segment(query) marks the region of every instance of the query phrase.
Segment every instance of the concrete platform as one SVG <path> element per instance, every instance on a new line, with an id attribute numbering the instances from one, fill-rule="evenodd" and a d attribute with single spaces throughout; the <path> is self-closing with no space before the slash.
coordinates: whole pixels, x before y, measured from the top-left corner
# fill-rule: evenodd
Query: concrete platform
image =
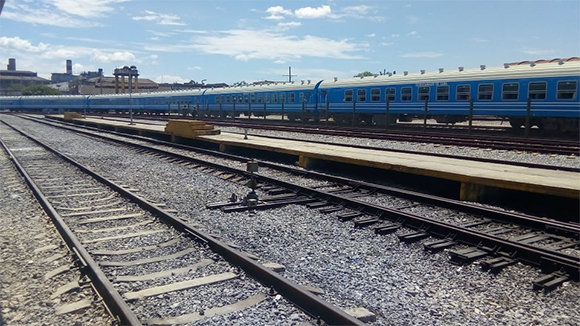
<path id="1" fill-rule="evenodd" d="M 229 147 L 249 148 L 288 154 L 296 156 L 301 167 L 308 168 L 312 160 L 322 160 L 377 168 L 455 181 L 461 183 L 460 199 L 465 200 L 476 201 L 481 192 L 487 187 L 508 189 L 517 191 L 537 193 L 575 199 L 580 199 L 580 173 L 514 166 L 506 164 L 500 164 L 476 162 L 468 160 L 436 157 L 426 154 L 412 154 L 393 152 L 386 150 L 370 150 L 338 145 L 327 145 L 295 140 L 279 140 L 256 136 L 250 136 L 245 140 L 243 135 L 223 132 L 219 135 L 199 136 L 195 140 L 217 144 L 221 151 L 227 151 Z M 137 123 L 131 126 L 127 122 L 87 118 L 89 119 L 74 119 L 75 123 L 99 126 L 103 128 L 118 130 L 128 129 L 133 133 L 143 134 L 152 133 L 164 134 L 165 125 Z M 50 117 L 63 120 L 62 114 Z"/>

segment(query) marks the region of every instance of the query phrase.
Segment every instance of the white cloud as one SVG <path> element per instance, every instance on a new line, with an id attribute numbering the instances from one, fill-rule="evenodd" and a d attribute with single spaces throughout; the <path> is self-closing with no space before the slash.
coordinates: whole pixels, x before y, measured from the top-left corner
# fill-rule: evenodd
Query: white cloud
<path id="1" fill-rule="evenodd" d="M 78 74 L 85 71 L 89 71 L 91 69 L 89 69 L 83 65 L 78 63 L 74 63 L 72 67 L 73 74 Z"/>
<path id="2" fill-rule="evenodd" d="M 158 83 L 185 83 L 190 81 L 190 79 L 184 79 L 183 77 L 174 75 L 160 75 L 156 77 L 153 80 Z"/>
<path id="3" fill-rule="evenodd" d="M 302 19 L 316 19 L 320 18 L 337 19 L 349 18 L 366 19 L 377 21 L 382 21 L 386 18 L 377 16 L 372 16 L 371 13 L 376 10 L 372 7 L 367 5 L 351 6 L 345 7 L 339 10 L 336 14 L 329 5 L 323 5 L 318 7 L 303 7 L 293 11 L 280 6 L 269 7 L 266 11 L 269 15 L 264 19 L 275 20 L 282 20 L 288 17 Z"/>
<path id="4" fill-rule="evenodd" d="M 489 42 L 489 40 L 484 38 L 476 37 L 474 37 L 470 39 L 472 40 L 472 41 L 476 43 L 484 43 Z"/>
<path id="5" fill-rule="evenodd" d="M 146 43 L 148 44 L 143 44 L 143 49 L 147 51 L 163 52 L 170 53 L 177 53 L 189 51 L 194 49 L 194 46 L 190 44 L 175 43 L 167 44 L 152 44 Z"/>
<path id="6" fill-rule="evenodd" d="M 130 52 L 126 51 L 122 51 L 106 52 L 99 50 L 95 50 L 92 55 L 91 60 L 102 63 L 117 62 L 125 62 L 123 63 L 130 62 L 128 63 L 135 62 L 136 58 L 134 54 Z"/>
<path id="7" fill-rule="evenodd" d="M 283 22 L 279 23 L 278 22 L 277 26 L 283 29 L 293 28 L 294 27 L 298 27 L 302 25 L 302 23 L 298 22 L 292 22 L 282 23 Z"/>
<path id="8" fill-rule="evenodd" d="M 32 8 L 25 4 L 17 3 L 19 4 L 11 4 L 7 4 L 2 13 L 2 18 L 38 25 L 45 25 L 71 28 L 94 27 L 101 26 L 101 24 L 97 22 L 92 22 L 85 19 L 80 19 L 72 17 L 57 10 L 52 7 L 45 6 L 37 8 Z"/>
<path id="9" fill-rule="evenodd" d="M 290 16 L 293 14 L 292 11 L 284 9 L 282 6 L 276 6 L 272 7 L 269 7 L 265 12 L 271 15 L 267 17 L 265 17 L 265 19 L 276 20 L 280 20 L 286 18 L 283 16 Z"/>
<path id="10" fill-rule="evenodd" d="M 131 0 L 101 0 L 97 1 L 93 0 L 41 0 L 34 2 L 30 1 L 8 2 L 3 10 L 2 17 L 8 19 L 38 25 L 45 25 L 72 28 L 93 27 L 102 26 L 102 23 L 94 19 L 105 17 L 106 15 L 115 11 L 114 5 Z"/>
<path id="11" fill-rule="evenodd" d="M 295 10 L 294 14 L 297 18 L 310 19 L 326 17 L 330 16 L 332 13 L 330 6 L 326 5 L 324 5 L 318 8 L 306 7 Z"/>
<path id="12" fill-rule="evenodd" d="M 95 17 L 101 17 L 108 13 L 112 12 L 116 9 L 112 5 L 125 2 L 130 0 L 97 0 L 99 1 L 91 0 L 44 0 L 44 2 L 53 6 L 60 11 L 69 14 L 86 18 Z"/>
<path id="13" fill-rule="evenodd" d="M 342 11 L 349 14 L 359 16 L 364 16 L 369 14 L 372 9 L 372 7 L 365 5 L 360 5 L 358 6 L 353 6 L 345 7 Z"/>
<path id="14" fill-rule="evenodd" d="M 49 46 L 46 44 L 41 42 L 37 45 L 33 45 L 30 41 L 22 39 L 18 37 L 6 37 L 2 36 L 0 39 L 0 48 L 7 50 L 12 50 L 16 52 L 41 52 L 46 50 Z"/>
<path id="15" fill-rule="evenodd" d="M 156 23 L 160 25 L 167 25 L 182 26 L 187 25 L 179 20 L 182 18 L 176 15 L 162 14 L 152 11 L 145 11 L 145 15 L 141 16 L 136 16 L 132 17 L 133 20 L 138 21 L 151 21 Z"/>
<path id="16" fill-rule="evenodd" d="M 366 48 L 366 45 L 350 43 L 345 40 L 341 40 L 337 41 L 324 38 L 307 35 L 302 38 L 265 31 L 251 30 L 231 30 L 221 32 L 215 35 L 198 37 L 194 42 L 193 47 L 197 50 L 211 54 L 219 54 L 233 57 L 238 60 L 243 61 L 247 61 L 253 59 L 264 59 L 282 62 L 292 59 L 299 58 L 304 56 L 315 57 L 326 57 L 346 59 L 361 58 L 357 53 L 361 51 L 361 46 Z"/>
<path id="17" fill-rule="evenodd" d="M 83 47 L 65 46 L 52 46 L 40 56 L 43 58 L 48 59 L 67 59 L 76 58 L 89 55 L 94 51 L 92 49 Z"/>
<path id="18" fill-rule="evenodd" d="M 439 52 L 412 52 L 414 53 L 409 53 L 401 54 L 400 57 L 405 58 L 435 58 L 443 56 L 443 54 Z"/>
<path id="19" fill-rule="evenodd" d="M 419 33 L 416 31 L 412 31 L 408 33 L 407 36 L 415 37 L 419 37 Z"/>

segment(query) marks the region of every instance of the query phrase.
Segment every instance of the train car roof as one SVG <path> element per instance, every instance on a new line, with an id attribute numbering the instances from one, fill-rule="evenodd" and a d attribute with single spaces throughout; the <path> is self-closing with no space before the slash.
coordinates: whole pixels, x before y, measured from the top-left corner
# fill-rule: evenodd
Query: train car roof
<path id="1" fill-rule="evenodd" d="M 253 85 L 232 87 L 222 88 L 208 89 L 205 94 L 206 95 L 212 94 L 213 95 L 229 94 L 234 93 L 246 93 L 269 92 L 287 91 L 302 90 L 314 90 L 316 86 L 319 81 L 305 80 L 306 81 L 284 82 L 273 83 L 258 85 Z"/>
<path id="2" fill-rule="evenodd" d="M 90 95 L 91 98 L 122 98 L 126 97 L 133 96 L 141 98 L 164 97 L 181 96 L 194 96 L 203 94 L 206 89 L 190 89 L 188 90 L 162 91 L 160 92 L 135 93 L 129 94 L 130 93 L 116 94 L 106 94 Z"/>
<path id="3" fill-rule="evenodd" d="M 580 61 L 571 61 L 562 63 L 545 63 L 525 65 L 511 65 L 507 64 L 502 67 L 491 67 L 481 66 L 480 68 L 468 69 L 459 68 L 456 70 L 443 70 L 427 72 L 423 71 L 417 73 L 384 75 L 359 78 L 354 78 L 326 80 L 321 83 L 320 88 L 330 88 L 361 87 L 377 85 L 418 84 L 423 84 L 459 81 L 482 80 L 507 79 L 532 78 L 537 77 L 552 77 L 565 76 L 576 77 L 580 76 Z"/>

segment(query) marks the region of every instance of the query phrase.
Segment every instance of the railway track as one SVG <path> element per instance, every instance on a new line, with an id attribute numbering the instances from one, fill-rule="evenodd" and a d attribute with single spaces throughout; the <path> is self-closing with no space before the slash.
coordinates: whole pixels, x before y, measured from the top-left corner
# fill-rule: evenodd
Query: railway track
<path id="1" fill-rule="evenodd" d="M 312 317 L 330 324 L 361 324 L 358 320 L 315 296 L 303 287 L 281 276 L 267 267 L 254 261 L 249 255 L 182 221 L 163 208 L 163 204 L 142 198 L 131 189 L 94 172 L 45 144 L 13 129 L 2 133 L 2 144 L 16 166 L 76 257 L 79 268 L 87 275 L 108 308 L 121 324 L 138 325 L 144 323 L 158 325 L 193 322 L 234 312 L 232 322 L 245 314 L 249 320 L 284 320 L 285 315 L 279 313 L 282 307 L 293 314 L 293 321 L 309 321 Z M 293 305 L 300 307 L 304 312 L 295 309 Z M 281 300 L 278 293 L 287 300 Z"/>
<path id="2" fill-rule="evenodd" d="M 451 133 L 447 132 L 393 131 L 381 129 L 348 128 L 295 125 L 290 126 L 281 124 L 263 123 L 241 119 L 234 122 L 203 118 L 202 120 L 221 126 L 235 127 L 245 129 L 256 129 L 305 133 L 335 136 L 365 138 L 371 139 L 427 143 L 434 143 L 443 145 L 488 148 L 500 150 L 513 150 L 562 155 L 580 155 L 580 145 L 578 141 L 551 139 L 515 137 L 505 136 L 469 135 L 455 132 Z"/>
<path id="3" fill-rule="evenodd" d="M 260 174 L 247 172 L 244 168 L 247 158 L 175 145 L 157 141 L 152 142 L 165 147 L 137 145 L 141 151 L 166 156 L 180 164 L 192 164 L 194 168 L 227 180 L 245 182 L 253 179 L 257 190 L 261 192 L 262 196 L 251 196 L 238 200 L 234 198 L 229 202 L 209 205 L 210 208 L 219 208 L 227 212 L 267 209 L 293 204 L 299 204 L 326 214 L 335 214 L 338 219 L 352 221 L 355 227 L 373 227 L 378 234 L 397 232 L 402 242 L 412 242 L 431 237 L 424 245 L 430 252 L 447 248 L 454 263 L 470 263 L 478 259 L 487 259 L 479 262 L 489 270 L 496 272 L 519 261 L 540 267 L 549 274 L 545 280 L 538 279 L 535 286 L 549 291 L 568 279 L 578 280 L 578 248 L 579 228 L 577 223 L 555 221 L 522 214 L 516 214 L 422 194 L 302 170 L 260 161 Z M 238 163 L 222 164 L 213 163 L 175 152 L 174 146 L 188 151 L 194 150 L 205 155 L 216 155 Z M 430 216 L 422 216 L 412 213 L 416 208 L 425 205 L 438 206 Z M 372 203 L 377 201 L 376 196 L 383 196 L 377 200 L 388 204 L 377 205 Z M 298 174 L 300 180 L 289 182 L 282 179 L 296 179 Z"/>
<path id="4" fill-rule="evenodd" d="M 526 137 L 510 135 L 505 132 L 506 128 L 502 127 L 500 135 L 487 135 L 482 132 L 491 129 L 497 132 L 498 128 L 486 126 L 481 128 L 480 133 L 472 135 L 467 133 L 464 127 L 458 130 L 451 130 L 438 125 L 432 126 L 426 131 L 420 126 L 415 125 L 411 130 L 373 128 L 362 128 L 331 126 L 327 124 L 309 124 L 287 123 L 283 124 L 277 121 L 239 118 L 235 120 L 200 117 L 201 120 L 221 126 L 234 127 L 244 129 L 253 129 L 290 132 L 298 132 L 308 134 L 316 134 L 333 136 L 366 138 L 370 139 L 427 143 L 434 143 L 449 146 L 461 146 L 481 148 L 489 148 L 499 150 L 511 150 L 551 154 L 580 156 L 580 144 L 573 136 L 568 139 L 560 139 L 553 136 L 548 138 L 542 137 Z M 157 119 L 167 120 L 171 117 L 161 116 Z M 113 120 L 114 117 L 107 117 Z"/>

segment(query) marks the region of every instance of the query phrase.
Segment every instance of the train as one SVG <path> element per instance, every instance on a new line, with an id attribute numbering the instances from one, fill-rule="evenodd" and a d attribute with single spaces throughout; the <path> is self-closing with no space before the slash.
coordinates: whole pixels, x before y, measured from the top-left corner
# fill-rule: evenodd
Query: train
<path id="1" fill-rule="evenodd" d="M 580 82 L 580 58 L 574 58 L 515 63 L 497 67 L 487 67 L 483 65 L 477 68 L 448 70 L 409 72 L 394 72 L 357 78 L 317 80 L 306 80 L 220 88 L 204 88 L 182 91 L 144 93 L 96 95 L 22 96 L 0 96 L 0 110 L 37 112 L 41 113 L 74 111 L 88 113 L 123 112 L 138 114 L 155 114 L 180 113 L 197 117 L 219 117 L 224 118 L 277 116 L 292 121 L 331 121 L 338 124 L 361 125 L 382 125 L 412 120 L 416 118 L 433 119 L 439 123 L 452 124 L 484 116 L 508 120 L 513 128 L 536 126 L 541 129 L 560 131 L 579 131 L 580 105 L 577 86 Z"/>

